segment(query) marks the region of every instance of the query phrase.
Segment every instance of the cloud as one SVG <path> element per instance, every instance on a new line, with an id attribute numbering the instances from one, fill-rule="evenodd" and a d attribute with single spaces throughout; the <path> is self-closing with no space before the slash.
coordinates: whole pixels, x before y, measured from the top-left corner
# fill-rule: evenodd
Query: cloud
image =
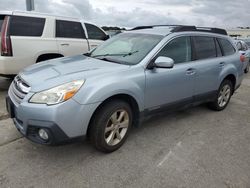
<path id="1" fill-rule="evenodd" d="M 194 5 L 192 9 L 192 13 L 195 15 L 203 17 L 205 19 L 207 17 L 208 21 L 204 23 L 215 23 L 215 25 L 219 26 L 230 27 L 235 26 L 233 27 L 240 26 L 249 26 L 250 24 L 248 20 L 249 20 L 250 16 L 250 11 L 248 11 L 248 10 L 250 6 L 250 1 L 248 0 L 229 0 L 219 1 L 215 0 L 205 1 L 199 0 Z"/>
<path id="2" fill-rule="evenodd" d="M 142 2 L 146 4 L 158 5 L 165 6 L 173 5 L 177 6 L 192 5 L 192 0 L 187 1 L 189 0 L 143 0 L 140 2 Z"/>
<path id="3" fill-rule="evenodd" d="M 72 0 L 74 1 L 66 0 L 35 0 L 35 7 L 36 11 L 49 13 L 53 14 L 60 15 L 75 17 L 84 17 L 87 19 L 89 19 L 93 10 L 91 5 L 88 0 Z"/>
<path id="4" fill-rule="evenodd" d="M 62 15 L 76 17 L 80 17 L 86 20 L 102 25 L 133 27 L 139 25 L 162 24 L 187 24 L 205 26 L 230 27 L 243 26 L 249 26 L 250 11 L 248 10 L 250 6 L 250 1 L 248 0 L 200 0 L 128 0 L 124 1 L 110 0 L 51 0 L 35 0 L 35 5 L 36 11 L 49 13 L 58 15 Z M 1 0 L 0 6 L 0 10 L 25 10 L 25 0 Z"/>
<path id="5" fill-rule="evenodd" d="M 96 22 L 100 24 L 104 23 L 107 25 L 114 25 L 116 24 L 122 26 L 128 27 L 132 27 L 140 25 L 147 25 L 168 24 L 176 24 L 180 23 L 180 21 L 168 15 L 168 13 L 161 14 L 156 12 L 146 11 L 141 8 L 135 8 L 128 12 L 129 11 L 119 11 L 113 8 L 108 8 L 110 9 L 106 12 L 102 12 L 102 10 L 96 10 L 96 14 L 91 18 Z"/>

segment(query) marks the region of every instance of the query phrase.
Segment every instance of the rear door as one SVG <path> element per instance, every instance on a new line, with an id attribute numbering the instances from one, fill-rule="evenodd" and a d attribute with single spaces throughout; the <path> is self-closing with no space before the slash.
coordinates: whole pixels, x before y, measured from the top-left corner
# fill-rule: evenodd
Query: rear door
<path id="1" fill-rule="evenodd" d="M 60 20 L 56 20 L 56 36 L 59 53 L 63 54 L 65 56 L 69 56 L 81 54 L 88 52 L 89 48 L 88 46 L 88 42 L 86 38 L 85 32 L 82 26 L 81 22 L 72 21 Z"/>
<path id="2" fill-rule="evenodd" d="M 95 48 L 106 40 L 107 40 L 108 37 L 105 32 L 104 33 L 101 29 L 94 25 L 93 24 L 85 23 L 86 31 L 87 29 L 88 38 L 90 49 L 91 50 Z"/>
<path id="3" fill-rule="evenodd" d="M 211 96 L 217 91 L 219 83 L 219 75 L 225 65 L 224 58 L 222 57 L 222 53 L 219 45 L 217 40 L 213 37 L 207 36 L 195 36 L 193 37 L 192 38 L 193 42 L 195 51 L 195 58 L 196 62 L 195 67 L 196 71 L 195 88 L 195 95 L 196 99 L 205 99 L 209 96 L 206 95 L 211 95 Z"/>

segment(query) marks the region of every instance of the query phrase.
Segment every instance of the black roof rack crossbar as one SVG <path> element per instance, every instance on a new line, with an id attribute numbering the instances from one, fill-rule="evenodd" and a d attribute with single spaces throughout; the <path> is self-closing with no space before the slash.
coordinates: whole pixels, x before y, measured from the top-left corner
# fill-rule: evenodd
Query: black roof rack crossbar
<path id="1" fill-rule="evenodd" d="M 165 27 L 163 26 L 168 27 L 178 27 L 183 25 L 150 25 L 148 26 L 138 26 L 134 28 L 130 29 L 132 30 L 136 30 L 147 29 L 151 29 L 155 27 Z"/>
<path id="2" fill-rule="evenodd" d="M 216 28 L 204 27 L 200 27 L 184 25 L 150 25 L 148 26 L 139 26 L 132 29 L 130 30 L 136 30 L 147 29 L 151 29 L 155 27 L 164 27 L 164 26 L 168 27 L 172 27 L 174 28 L 170 31 L 173 32 L 179 32 L 192 31 L 207 32 L 220 34 L 224 35 L 228 35 L 226 30 L 224 29 Z"/>
<path id="3" fill-rule="evenodd" d="M 154 27 L 152 26 L 137 26 L 139 27 L 132 28 L 131 31 L 135 30 L 148 29 L 152 29 Z"/>
<path id="4" fill-rule="evenodd" d="M 215 33 L 223 35 L 228 35 L 226 30 L 224 29 L 217 28 L 203 27 L 187 26 L 178 26 L 180 27 L 176 27 L 171 31 L 174 32 L 178 32 L 189 31 L 193 31 L 206 32 Z"/>

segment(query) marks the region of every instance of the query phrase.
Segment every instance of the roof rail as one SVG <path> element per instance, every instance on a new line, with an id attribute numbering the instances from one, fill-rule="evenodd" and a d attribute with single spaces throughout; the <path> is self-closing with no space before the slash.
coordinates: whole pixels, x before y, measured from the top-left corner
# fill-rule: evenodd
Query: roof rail
<path id="1" fill-rule="evenodd" d="M 226 30 L 225 29 L 217 28 L 204 27 L 188 26 L 178 26 L 180 27 L 176 27 L 171 31 L 174 32 L 178 32 L 191 31 L 206 32 L 215 33 L 223 35 L 228 35 Z"/>
<path id="2" fill-rule="evenodd" d="M 155 27 L 165 27 L 163 26 L 168 27 L 177 27 L 182 25 L 150 25 L 148 26 L 138 26 L 134 28 L 131 29 L 131 31 L 134 30 L 149 29 L 151 29 Z"/>
<path id="3" fill-rule="evenodd" d="M 164 26 L 168 27 L 172 27 L 174 28 L 170 31 L 173 32 L 180 32 L 191 31 L 204 32 L 215 33 L 224 35 L 228 35 L 226 30 L 225 29 L 217 28 L 204 27 L 200 27 L 184 25 L 152 25 L 150 26 L 139 26 L 132 29 L 130 30 L 136 30 L 147 29 L 151 29 L 155 27 L 164 27 Z"/>
<path id="4" fill-rule="evenodd" d="M 150 29 L 154 27 L 152 26 L 140 26 L 130 29 L 130 31 L 137 30 L 146 29 Z"/>

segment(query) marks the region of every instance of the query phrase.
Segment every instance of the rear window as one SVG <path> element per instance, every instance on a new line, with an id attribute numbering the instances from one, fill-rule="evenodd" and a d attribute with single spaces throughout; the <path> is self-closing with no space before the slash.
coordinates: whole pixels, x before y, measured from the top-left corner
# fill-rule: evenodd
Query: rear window
<path id="1" fill-rule="evenodd" d="M 224 57 L 225 56 L 231 55 L 235 53 L 235 48 L 233 46 L 228 40 L 219 38 L 218 40 L 221 46 L 223 53 Z"/>
<path id="2" fill-rule="evenodd" d="M 196 59 L 204 59 L 213 58 L 217 56 L 216 48 L 214 38 L 212 37 L 207 37 L 200 36 L 196 37 L 193 37 L 194 41 L 196 53 Z"/>
<path id="3" fill-rule="evenodd" d="M 250 46 L 250 42 L 246 42 L 246 43 L 248 46 L 249 48 Z"/>
<path id="4" fill-rule="evenodd" d="M 248 47 L 246 43 L 244 42 L 242 42 L 242 46 L 244 51 L 248 50 Z"/>
<path id="5" fill-rule="evenodd" d="M 219 57 L 223 56 L 220 46 L 217 40 L 215 38 L 216 47 L 217 57 Z"/>
<path id="6" fill-rule="evenodd" d="M 0 33 L 1 31 L 1 30 L 4 19 L 5 16 L 1 15 L 0 16 Z"/>
<path id="7" fill-rule="evenodd" d="M 80 22 L 66 21 L 60 20 L 56 20 L 56 37 L 65 38 L 73 38 L 84 39 L 86 38 L 85 35 L 82 25 Z"/>
<path id="8" fill-rule="evenodd" d="M 38 37 L 42 35 L 45 23 L 45 18 L 26 17 L 22 16 L 11 16 L 10 24 L 9 29 L 10 27 L 9 33 L 10 31 L 10 35 L 15 36 L 27 36 Z"/>

